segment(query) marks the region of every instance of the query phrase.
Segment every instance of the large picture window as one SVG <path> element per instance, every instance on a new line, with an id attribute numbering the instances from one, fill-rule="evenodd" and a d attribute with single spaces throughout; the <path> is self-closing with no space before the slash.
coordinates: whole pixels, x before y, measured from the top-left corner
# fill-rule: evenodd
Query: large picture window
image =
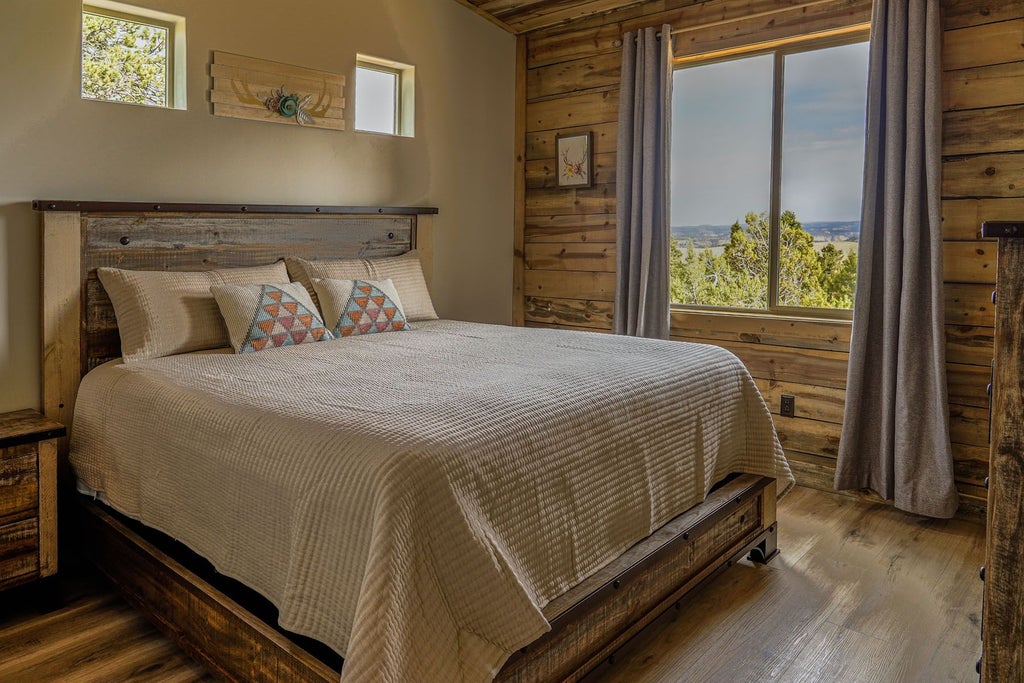
<path id="1" fill-rule="evenodd" d="M 683 65 L 674 72 L 671 186 L 671 298 L 678 305 L 769 311 L 802 315 L 842 315 L 853 307 L 863 172 L 868 46 L 865 35 L 854 42 L 804 43 L 748 56 Z"/>

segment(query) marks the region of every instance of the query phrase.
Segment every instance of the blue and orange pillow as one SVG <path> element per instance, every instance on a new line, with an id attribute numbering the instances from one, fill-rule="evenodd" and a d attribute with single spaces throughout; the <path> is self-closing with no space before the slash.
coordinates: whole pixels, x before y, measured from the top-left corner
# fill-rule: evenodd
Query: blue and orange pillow
<path id="1" fill-rule="evenodd" d="M 296 283 L 240 286 L 232 285 L 215 286 L 210 289 L 217 303 L 228 329 L 230 342 L 236 353 L 248 353 L 268 349 L 317 342 L 333 338 L 303 286 Z"/>
<path id="2" fill-rule="evenodd" d="M 392 279 L 364 280 L 314 279 L 312 282 L 326 320 L 334 337 L 338 338 L 395 331 L 406 331 L 411 329 Z"/>

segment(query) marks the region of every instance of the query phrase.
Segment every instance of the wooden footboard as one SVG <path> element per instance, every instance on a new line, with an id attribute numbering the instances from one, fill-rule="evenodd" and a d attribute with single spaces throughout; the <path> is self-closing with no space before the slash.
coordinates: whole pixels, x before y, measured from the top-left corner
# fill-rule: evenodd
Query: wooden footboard
<path id="1" fill-rule="evenodd" d="M 679 516 L 586 581 L 550 603 L 544 611 L 553 629 L 510 658 L 495 680 L 499 681 L 577 681 L 642 629 L 702 583 L 750 553 L 763 562 L 776 555 L 776 480 L 744 474 L 711 493 L 704 503 Z"/>
<path id="2" fill-rule="evenodd" d="M 298 683 L 337 683 L 340 674 L 263 621 L 207 578 L 170 555 L 167 545 L 139 532 L 136 526 L 99 503 L 83 500 L 80 539 L 82 550 L 115 585 L 126 601 L 141 612 L 194 659 L 220 680 L 259 683 L 293 682 Z"/>
<path id="3" fill-rule="evenodd" d="M 750 552 L 753 559 L 768 560 L 776 553 L 775 479 L 742 474 L 713 491 L 704 503 L 680 515 L 586 581 L 550 603 L 544 610 L 553 630 L 511 657 L 497 677 L 497 681 L 577 681 L 664 611 L 701 584 Z M 206 572 L 178 556 L 183 552 L 160 533 L 147 530 L 92 501 L 83 501 L 82 549 L 115 584 L 126 599 L 220 680 L 275 683 L 281 681 L 336 683 L 340 672 L 256 615 L 257 610 L 230 587 L 234 582 Z"/>

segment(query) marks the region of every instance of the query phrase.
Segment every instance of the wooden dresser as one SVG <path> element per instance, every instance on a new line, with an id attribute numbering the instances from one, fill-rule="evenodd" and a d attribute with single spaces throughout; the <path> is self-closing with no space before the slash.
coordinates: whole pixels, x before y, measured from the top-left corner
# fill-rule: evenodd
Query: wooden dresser
<path id="1" fill-rule="evenodd" d="M 985 583 L 982 627 L 983 653 L 978 667 L 983 681 L 990 683 L 1024 682 L 1024 517 L 1024 221 L 1018 222 L 985 222 L 982 236 L 999 238 L 996 303 L 995 354 L 993 370 L 990 468 L 988 502 L 986 564 L 981 575 Z"/>
<path id="2" fill-rule="evenodd" d="M 0 414 L 0 590 L 54 575 L 57 570 L 57 439 L 65 435 L 65 427 L 33 410 Z"/>

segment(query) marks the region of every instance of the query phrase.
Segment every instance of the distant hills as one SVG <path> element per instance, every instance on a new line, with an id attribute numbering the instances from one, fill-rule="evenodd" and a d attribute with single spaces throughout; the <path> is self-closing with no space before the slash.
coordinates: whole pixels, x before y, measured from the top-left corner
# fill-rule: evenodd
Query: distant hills
<path id="1" fill-rule="evenodd" d="M 731 225 L 699 225 L 697 226 L 671 226 L 671 233 L 674 239 L 678 241 L 683 248 L 692 241 L 696 249 L 721 246 L 729 241 Z M 855 242 L 859 239 L 860 224 L 859 220 L 851 221 L 816 222 L 803 222 L 803 228 L 813 236 L 815 242 Z"/>

